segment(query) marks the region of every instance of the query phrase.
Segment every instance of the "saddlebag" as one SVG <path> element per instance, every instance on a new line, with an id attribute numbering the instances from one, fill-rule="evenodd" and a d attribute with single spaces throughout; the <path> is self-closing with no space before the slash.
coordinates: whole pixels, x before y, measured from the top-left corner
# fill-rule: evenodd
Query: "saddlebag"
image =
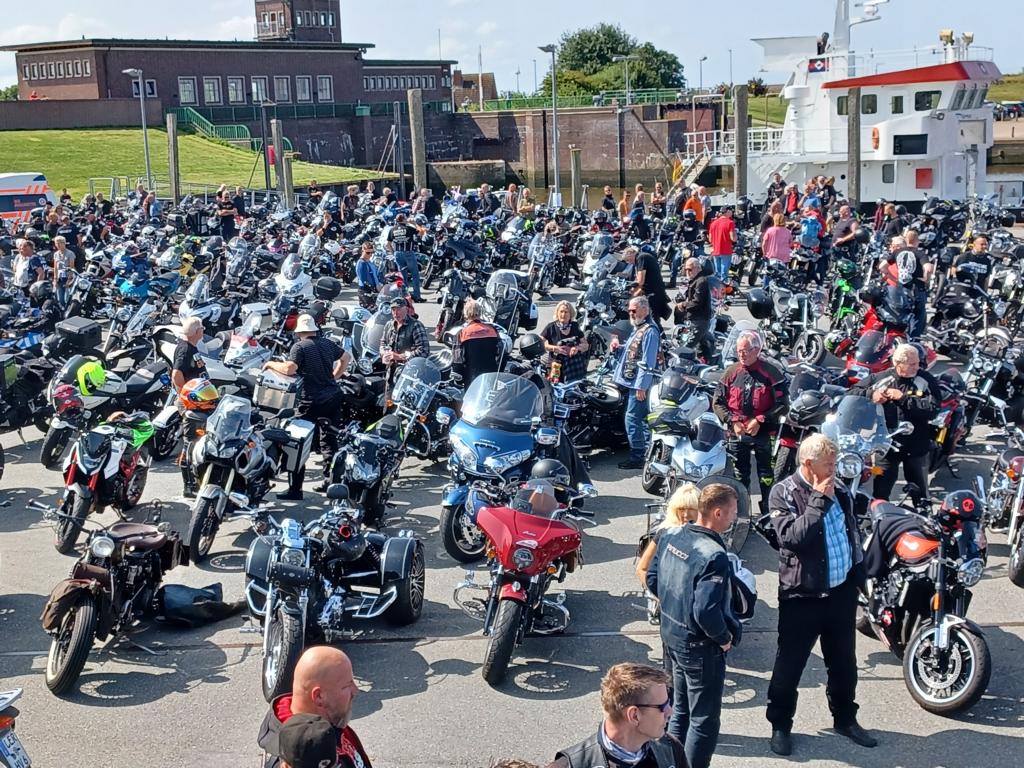
<path id="1" fill-rule="evenodd" d="M 282 455 L 282 469 L 289 472 L 296 472 L 307 463 L 311 450 L 315 425 L 311 422 L 300 419 L 293 419 L 288 421 L 284 428 L 288 436 L 287 440 L 279 445 Z"/>
<path id="2" fill-rule="evenodd" d="M 52 590 L 40 617 L 42 628 L 47 632 L 54 632 L 59 628 L 63 618 L 79 599 L 79 594 L 84 590 L 95 594 L 101 589 L 95 580 L 74 578 L 61 581 Z"/>

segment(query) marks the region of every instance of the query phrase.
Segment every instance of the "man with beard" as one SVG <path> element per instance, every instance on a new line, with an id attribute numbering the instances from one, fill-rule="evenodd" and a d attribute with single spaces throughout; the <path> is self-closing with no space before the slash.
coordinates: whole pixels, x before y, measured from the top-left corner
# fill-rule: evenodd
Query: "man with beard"
<path id="1" fill-rule="evenodd" d="M 328 646 L 313 646 L 305 650 L 296 665 L 293 678 L 292 692 L 275 698 L 261 727 L 258 742 L 268 755 L 264 768 L 282 768 L 280 738 L 282 727 L 294 715 L 315 715 L 324 719 L 340 732 L 337 748 L 338 765 L 344 768 L 371 768 L 371 763 L 357 735 L 350 725 L 353 701 L 360 690 L 354 680 L 352 664 L 346 654 L 339 649 Z"/>
<path id="2" fill-rule="evenodd" d="M 612 353 L 622 348 L 612 380 L 620 387 L 628 391 L 628 399 L 625 414 L 625 425 L 630 451 L 629 459 L 618 464 L 620 469 L 639 469 L 643 467 L 650 436 L 647 418 L 650 409 L 648 393 L 653 380 L 652 371 L 656 370 L 660 343 L 660 333 L 650 317 L 650 307 L 646 297 L 638 296 L 631 299 L 629 305 L 629 318 L 634 329 L 624 345 L 615 337 L 610 344 Z"/>
<path id="3" fill-rule="evenodd" d="M 693 324 L 698 353 L 706 360 L 711 360 L 715 351 L 715 341 L 711 331 L 714 315 L 713 311 L 709 278 L 701 273 L 701 265 L 698 259 L 691 257 L 686 260 L 684 267 L 686 281 L 683 291 L 678 295 L 674 313 L 676 325 L 688 321 Z"/>

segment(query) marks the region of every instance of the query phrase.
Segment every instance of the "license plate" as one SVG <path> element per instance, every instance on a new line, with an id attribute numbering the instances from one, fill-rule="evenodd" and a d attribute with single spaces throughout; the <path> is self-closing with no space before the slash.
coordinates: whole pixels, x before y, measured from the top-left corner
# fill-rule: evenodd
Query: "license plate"
<path id="1" fill-rule="evenodd" d="M 0 739 L 0 757 L 3 757 L 12 768 L 30 768 L 31 764 L 31 760 L 25 751 L 16 735 L 13 731 L 10 731 Z"/>

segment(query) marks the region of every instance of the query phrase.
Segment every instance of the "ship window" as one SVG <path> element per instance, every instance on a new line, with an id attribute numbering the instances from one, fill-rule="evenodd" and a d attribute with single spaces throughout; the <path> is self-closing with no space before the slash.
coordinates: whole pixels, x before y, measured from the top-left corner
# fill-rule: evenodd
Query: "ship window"
<path id="1" fill-rule="evenodd" d="M 928 137 L 927 134 L 910 134 L 908 135 L 895 135 L 893 138 L 893 155 L 918 155 L 927 154 Z"/>
<path id="2" fill-rule="evenodd" d="M 915 111 L 928 111 L 938 108 L 939 103 L 941 96 L 941 91 L 935 90 L 933 91 L 920 91 L 915 93 L 914 102 L 915 100 Z"/>
<path id="3" fill-rule="evenodd" d="M 902 96 L 895 96 L 891 97 L 890 106 L 890 110 L 891 114 L 902 114 L 904 111 L 904 97 Z"/>
<path id="4" fill-rule="evenodd" d="M 838 96 L 837 99 L 837 114 L 843 116 L 848 115 L 848 96 Z"/>
<path id="5" fill-rule="evenodd" d="M 878 110 L 878 98 L 876 94 L 867 94 L 862 96 L 861 101 L 861 114 L 876 114 Z"/>
<path id="6" fill-rule="evenodd" d="M 966 103 L 966 106 L 964 98 L 966 94 L 966 89 L 962 86 L 958 86 L 955 91 L 950 108 L 954 110 L 960 109 L 963 105 L 970 109 L 971 100 L 969 96 Z"/>
<path id="7" fill-rule="evenodd" d="M 886 184 L 891 184 L 895 182 L 895 163 L 882 163 L 882 182 Z"/>
<path id="8" fill-rule="evenodd" d="M 984 85 L 979 88 L 979 96 L 975 103 L 975 107 L 981 107 L 984 103 L 987 98 L 988 91 L 989 87 L 988 85 Z"/>

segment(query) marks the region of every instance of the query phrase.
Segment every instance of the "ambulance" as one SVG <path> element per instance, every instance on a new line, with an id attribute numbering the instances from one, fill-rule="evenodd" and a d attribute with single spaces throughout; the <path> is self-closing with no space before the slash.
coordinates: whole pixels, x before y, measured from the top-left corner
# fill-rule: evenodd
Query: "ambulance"
<path id="1" fill-rule="evenodd" d="M 0 173 L 0 218 L 11 228 L 19 223 L 28 221 L 32 210 L 44 206 L 47 201 L 55 205 L 58 199 L 48 185 L 45 175 L 38 173 Z"/>

